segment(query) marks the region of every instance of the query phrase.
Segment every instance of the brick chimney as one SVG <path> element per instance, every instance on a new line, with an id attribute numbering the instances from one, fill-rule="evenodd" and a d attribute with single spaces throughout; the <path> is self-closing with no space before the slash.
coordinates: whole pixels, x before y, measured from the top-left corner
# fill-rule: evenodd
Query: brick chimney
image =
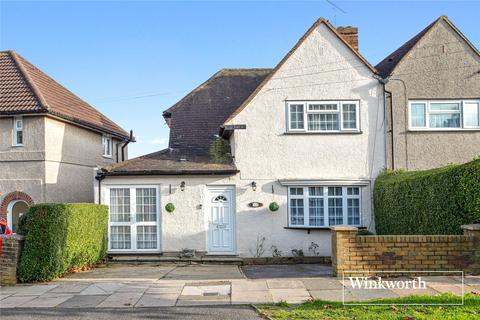
<path id="1" fill-rule="evenodd" d="M 354 49 L 358 51 L 358 27 L 346 26 L 344 27 L 337 27 L 336 29 L 347 43 L 349 43 Z"/>

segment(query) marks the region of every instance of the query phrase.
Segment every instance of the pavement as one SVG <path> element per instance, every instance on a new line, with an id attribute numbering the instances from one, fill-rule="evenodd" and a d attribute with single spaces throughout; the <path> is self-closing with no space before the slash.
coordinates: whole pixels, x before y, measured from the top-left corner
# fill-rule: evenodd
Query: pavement
<path id="1" fill-rule="evenodd" d="M 167 308 L 173 312 L 178 307 L 217 306 L 216 312 L 221 316 L 222 307 L 237 306 L 241 310 L 240 305 L 286 302 L 291 303 L 301 303 L 313 298 L 334 301 L 365 300 L 375 298 L 398 297 L 416 294 L 436 294 L 445 292 L 462 293 L 462 282 L 460 277 L 424 277 L 428 284 L 424 291 L 389 289 L 358 292 L 350 288 L 340 279 L 331 277 L 331 268 L 323 265 L 254 266 L 210 265 L 115 265 L 72 274 L 58 280 L 46 283 L 0 287 L 0 313 L 2 320 L 9 315 L 8 309 L 33 310 L 24 314 L 40 317 L 42 308 L 68 309 L 65 313 L 71 313 L 74 319 L 76 309 L 99 313 L 92 318 L 101 318 L 104 310 L 124 310 L 156 308 Z M 464 292 L 480 292 L 480 277 L 466 277 L 463 287 Z M 197 308 L 183 310 L 182 312 L 196 312 Z M 205 311 L 207 319 L 210 311 Z"/>

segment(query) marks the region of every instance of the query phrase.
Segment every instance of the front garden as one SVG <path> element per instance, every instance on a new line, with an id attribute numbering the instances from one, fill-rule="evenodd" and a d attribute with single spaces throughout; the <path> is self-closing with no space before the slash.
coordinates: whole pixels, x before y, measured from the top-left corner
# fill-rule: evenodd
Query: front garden
<path id="1" fill-rule="evenodd" d="M 380 303 L 389 305 L 377 306 L 367 306 L 363 305 L 351 306 L 345 306 L 340 302 L 333 302 L 316 300 L 293 306 L 283 303 L 259 306 L 258 310 L 260 314 L 275 320 L 317 319 L 328 320 L 345 320 L 349 319 L 368 320 L 436 320 L 440 319 L 447 320 L 463 320 L 480 319 L 480 295 L 470 294 L 465 295 L 464 305 L 454 306 L 439 305 L 435 306 L 405 305 L 399 304 L 425 304 L 458 303 L 460 297 L 450 294 L 443 294 L 438 296 L 413 296 L 395 299 L 386 299 L 369 301 L 369 303 Z"/>

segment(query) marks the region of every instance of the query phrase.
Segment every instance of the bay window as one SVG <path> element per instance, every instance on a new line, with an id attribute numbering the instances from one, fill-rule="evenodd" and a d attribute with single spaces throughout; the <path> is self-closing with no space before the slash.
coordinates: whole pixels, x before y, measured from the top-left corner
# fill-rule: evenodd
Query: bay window
<path id="1" fill-rule="evenodd" d="M 417 101 L 409 101 L 409 120 L 410 128 L 416 130 L 447 130 L 470 129 L 480 129 L 480 100 L 462 100 L 440 101 L 417 100 Z"/>
<path id="2" fill-rule="evenodd" d="M 334 225 L 345 224 L 357 226 L 361 225 L 361 202 L 360 187 L 356 186 L 310 186 L 306 187 L 300 186 L 289 187 L 288 194 L 289 227 L 326 227 Z"/>
<path id="3" fill-rule="evenodd" d="M 359 101 L 354 101 L 293 101 L 287 103 L 288 107 L 288 132 L 332 132 L 355 131 L 359 131 Z"/>

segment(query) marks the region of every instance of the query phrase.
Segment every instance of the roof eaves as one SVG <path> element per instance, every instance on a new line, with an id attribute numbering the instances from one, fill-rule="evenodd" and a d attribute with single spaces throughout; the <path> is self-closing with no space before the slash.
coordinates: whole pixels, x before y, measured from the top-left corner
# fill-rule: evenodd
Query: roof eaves
<path id="1" fill-rule="evenodd" d="M 45 99 L 29 74 L 18 57 L 17 53 L 15 51 L 11 50 L 9 51 L 8 51 L 17 67 L 20 71 L 26 82 L 31 89 L 33 93 L 38 101 L 41 108 L 48 110 L 50 108 L 49 107 Z"/>
<path id="2" fill-rule="evenodd" d="M 378 74 L 377 70 L 356 50 L 345 40 L 325 18 L 319 18 L 304 34 L 282 59 L 269 74 L 239 107 L 231 114 L 223 124 L 225 125 L 227 123 L 237 116 L 251 101 L 270 80 L 273 76 L 283 65 L 290 57 L 303 43 L 318 26 L 324 24 L 350 49 L 374 74 Z"/>
<path id="3" fill-rule="evenodd" d="M 129 170 L 119 171 L 104 171 L 102 174 L 105 176 L 134 176 L 157 175 L 229 175 L 236 174 L 241 171 L 235 169 L 223 169 L 219 170 L 135 170 L 127 171 Z"/>
<path id="4" fill-rule="evenodd" d="M 49 110 L 47 114 L 57 118 L 60 118 L 69 122 L 97 131 L 109 134 L 123 140 L 129 140 L 130 136 L 126 133 L 121 133 L 117 131 L 107 129 L 104 127 L 98 126 L 86 121 L 84 121 L 74 117 L 67 116 L 61 113 L 56 112 Z"/>

